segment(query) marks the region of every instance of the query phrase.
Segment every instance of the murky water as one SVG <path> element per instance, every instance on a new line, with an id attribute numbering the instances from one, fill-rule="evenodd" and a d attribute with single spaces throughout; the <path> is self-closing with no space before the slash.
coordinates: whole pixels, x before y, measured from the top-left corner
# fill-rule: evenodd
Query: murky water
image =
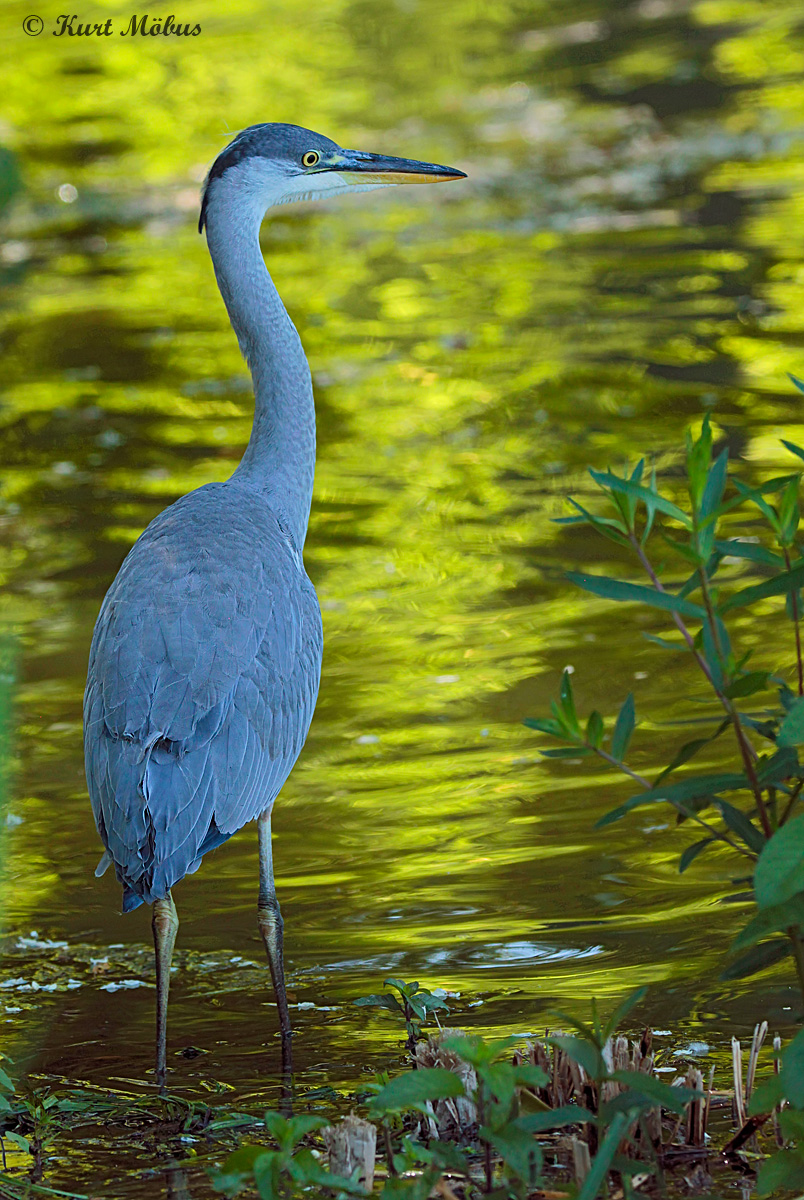
<path id="1" fill-rule="evenodd" d="M 585 3 L 561 16 L 561 5 L 366 0 L 220 6 L 193 4 L 203 34 L 193 40 L 26 38 L 20 26 L 29 9 L 11 1 L 1 14 L 6 47 L 0 199 L 22 183 L 4 209 L 0 267 L 3 468 L 0 549 L 4 674 L 13 679 L 13 718 L 3 725 L 9 796 L 3 847 L 3 954 L 0 958 L 0 1043 L 23 1075 L 139 1091 L 151 1064 L 152 1008 L 149 913 L 121 917 L 115 880 L 92 876 L 100 852 L 82 776 L 80 707 L 89 639 L 100 600 L 133 538 L 162 507 L 193 486 L 230 475 L 249 433 L 250 389 L 196 225 L 198 181 L 231 130 L 264 118 L 305 123 L 350 145 L 454 163 L 470 173 L 466 184 L 361 197 L 274 214 L 263 230 L 265 256 L 306 345 L 317 388 L 320 457 L 306 559 L 323 606 L 326 646 L 321 696 L 308 744 L 275 809 L 275 855 L 296 1024 L 300 1087 L 352 1086 L 399 1049 L 387 1022 L 350 1005 L 391 973 L 459 992 L 456 1021 L 495 1031 L 540 1029 L 555 1005 L 583 1012 L 594 995 L 607 1006 L 644 981 L 654 985 L 638 1016 L 670 1031 L 668 1051 L 691 1040 L 717 1047 L 764 1015 L 783 1029 L 792 997 L 783 968 L 748 987 L 717 982 L 740 912 L 723 904 L 732 865 L 714 855 L 679 877 L 676 858 L 690 836 L 651 812 L 598 834 L 592 822 L 625 792 L 599 771 L 542 759 L 521 718 L 544 713 L 563 666 L 573 664 L 580 704 L 612 713 L 629 688 L 636 691 L 643 765 L 657 764 L 684 735 L 672 722 L 679 696 L 698 689 L 687 666 L 640 637 L 659 623 L 625 620 L 564 582 L 565 568 L 607 565 L 608 547 L 551 523 L 569 493 L 587 493 L 586 470 L 676 448 L 685 425 L 707 408 L 749 470 L 779 466 L 779 435 L 802 441 L 801 401 L 784 372 L 802 372 L 804 39 L 794 1 Z M 279 1044 L 256 925 L 256 836 L 245 829 L 175 891 L 181 921 L 170 1030 L 175 1089 L 257 1109 L 274 1097 Z M 151 1145 L 91 1130 L 50 1166 L 50 1181 L 104 1195 L 154 1195 L 161 1161 Z M 743 630 L 770 662 L 786 654 L 784 624 Z M 117 2 L 108 9 L 123 28 L 130 17 Z M 192 1195 L 208 1191 L 199 1170 Z"/>

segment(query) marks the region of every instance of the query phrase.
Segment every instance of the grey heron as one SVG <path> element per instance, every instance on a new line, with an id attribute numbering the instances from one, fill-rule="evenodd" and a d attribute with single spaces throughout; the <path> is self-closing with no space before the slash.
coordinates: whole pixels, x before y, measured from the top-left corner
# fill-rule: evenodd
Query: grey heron
<path id="1" fill-rule="evenodd" d="M 152 903 L 157 988 L 156 1079 L 161 1090 L 166 1086 L 166 1037 L 169 976 L 179 920 L 170 889 L 246 823 L 257 820 L 259 856 L 258 923 L 267 953 L 282 1037 L 283 1061 L 289 1062 L 291 1030 L 283 968 L 283 924 L 273 878 L 271 809 L 307 738 L 318 692 L 323 642 L 320 609 L 302 560 L 312 496 L 315 458 L 315 413 L 310 372 L 300 339 L 263 262 L 258 233 L 266 211 L 278 204 L 388 186 L 463 178 L 463 172 L 434 164 L 344 149 L 325 137 L 291 124 L 265 123 L 246 128 L 216 157 L 203 188 L 198 232 L 205 231 L 218 286 L 252 378 L 255 401 L 253 428 L 241 462 L 228 481 L 208 484 L 180 498 L 152 521 L 129 551 L 101 606 L 91 645 L 84 708 L 85 766 L 93 813 L 105 850 L 96 875 L 112 864 L 123 891 L 123 911 Z"/>

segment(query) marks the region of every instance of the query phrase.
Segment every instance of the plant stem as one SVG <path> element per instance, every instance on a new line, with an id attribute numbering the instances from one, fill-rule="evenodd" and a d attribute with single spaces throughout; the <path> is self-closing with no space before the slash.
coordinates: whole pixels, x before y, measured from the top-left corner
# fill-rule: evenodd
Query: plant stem
<path id="1" fill-rule="evenodd" d="M 804 664 L 802 660 L 802 649 L 799 620 L 800 619 L 798 593 L 794 588 L 790 595 L 795 637 L 798 690 L 799 696 L 804 696 Z M 787 547 L 782 547 L 785 562 L 788 572 L 792 569 L 789 551 Z"/>
<path id="2" fill-rule="evenodd" d="M 756 862 L 756 856 L 724 833 L 719 830 L 697 814 L 687 809 L 678 802 L 666 797 L 666 801 L 687 819 L 691 819 L 705 829 L 717 840 L 723 841 L 736 851 Z M 635 772 L 624 763 L 617 760 L 607 752 L 599 748 L 590 746 L 600 757 L 632 778 L 647 790 L 653 790 L 654 786 L 644 777 Z"/>
<path id="3" fill-rule="evenodd" d="M 733 726 L 748 780 L 754 797 L 764 834 L 769 839 L 773 832 L 754 765 L 756 754 L 746 736 L 738 714 L 731 701 L 717 686 L 707 663 L 695 646 L 693 636 L 678 613 L 672 612 L 673 618 L 698 664 L 724 708 Z M 639 556 L 641 562 L 657 591 L 666 592 L 637 538 L 632 532 L 630 539 Z M 714 613 L 706 582 L 705 569 L 700 570 L 704 602 L 709 620 L 716 637 Z"/>
<path id="4" fill-rule="evenodd" d="M 787 931 L 792 946 L 799 986 L 802 997 L 804 1000 L 804 948 L 798 928 L 795 926 L 790 926 Z"/>
<path id="5" fill-rule="evenodd" d="M 773 828 L 755 769 L 755 754 L 748 740 L 737 710 L 730 699 L 724 695 L 715 687 L 732 722 L 740 751 L 755 800 L 763 831 L 768 839 L 773 835 Z M 700 569 L 702 598 L 718 651 L 722 658 L 723 654 L 717 627 L 716 616 L 709 589 L 705 566 Z"/>
<path id="6" fill-rule="evenodd" d="M 787 804 L 778 820 L 778 827 L 784 825 L 789 818 L 793 808 L 799 796 L 804 785 L 804 779 L 800 779 L 794 787 L 792 791 Z"/>
<path id="7" fill-rule="evenodd" d="M 385 1148 L 389 1175 L 396 1176 L 397 1172 L 393 1160 L 393 1151 L 390 1130 L 386 1122 L 383 1126 Z"/>

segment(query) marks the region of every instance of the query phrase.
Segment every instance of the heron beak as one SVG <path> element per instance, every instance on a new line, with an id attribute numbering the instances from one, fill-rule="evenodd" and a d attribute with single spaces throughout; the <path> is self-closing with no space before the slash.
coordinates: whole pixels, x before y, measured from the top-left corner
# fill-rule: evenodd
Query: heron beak
<path id="1" fill-rule="evenodd" d="M 466 178 L 466 174 L 454 168 L 415 160 L 349 150 L 343 150 L 326 163 L 326 168 L 339 172 L 345 182 L 356 185 L 379 184 L 421 184 Z"/>

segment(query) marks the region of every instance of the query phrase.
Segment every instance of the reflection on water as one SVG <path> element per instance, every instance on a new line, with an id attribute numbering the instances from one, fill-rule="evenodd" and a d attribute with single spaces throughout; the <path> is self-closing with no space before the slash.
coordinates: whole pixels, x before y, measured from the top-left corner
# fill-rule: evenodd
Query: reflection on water
<path id="1" fill-rule="evenodd" d="M 99 850 L 87 802 L 80 748 L 80 703 L 88 642 L 100 599 L 132 540 L 159 509 L 193 486 L 229 475 L 249 434 L 250 390 L 196 225 L 198 181 L 231 129 L 265 118 L 298 121 L 356 146 L 457 163 L 470 173 L 459 189 L 414 189 L 275 213 L 262 234 L 266 258 L 307 346 L 317 390 L 320 457 L 306 559 L 323 604 L 326 646 L 321 699 L 307 747 L 275 810 L 276 854 L 303 1086 L 351 1085 L 396 1046 L 387 1019 L 350 1006 L 391 972 L 457 991 L 456 1022 L 497 1031 L 539 1027 L 553 1005 L 583 1012 L 593 994 L 607 1006 L 638 982 L 655 985 L 639 1016 L 714 1047 L 762 1015 L 782 1028 L 791 1002 L 783 969 L 750 989 L 716 979 L 740 912 L 711 898 L 728 887 L 729 863 L 714 855 L 680 878 L 676 858 L 689 836 L 644 813 L 599 835 L 591 825 L 623 792 L 597 768 L 541 759 L 520 718 L 544 711 L 564 665 L 573 665 L 580 705 L 609 712 L 633 688 L 645 768 L 684 738 L 669 721 L 691 682 L 686 666 L 639 637 L 642 628 L 564 584 L 567 567 L 607 567 L 607 548 L 549 520 L 589 487 L 584 470 L 674 448 L 686 423 L 708 408 L 733 450 L 757 472 L 780 465 L 779 435 L 802 441 L 799 403 L 784 374 L 802 369 L 801 29 L 797 4 L 704 0 L 588 1 L 571 25 L 545 0 L 528 5 L 327 0 L 315 7 L 245 1 L 227 14 L 199 0 L 203 36 L 184 46 L 21 38 L 22 7 L 12 0 L 0 16 L 20 53 L 7 64 L 0 164 L 3 481 L 0 535 L 3 637 L 19 649 L 13 777 L 3 841 L 5 947 L 0 974 L 2 1040 L 23 1071 L 136 1089 L 150 1066 L 152 1013 L 148 913 L 121 918 L 115 881 L 92 877 Z M 242 1105 L 272 1103 L 279 1043 L 256 924 L 256 838 L 245 830 L 176 890 L 181 926 L 172 1001 L 171 1048 L 176 1087 L 195 1095 L 233 1086 Z M 98 1187 L 120 1175 L 123 1149 L 106 1141 L 90 1155 L 73 1146 L 57 1182 Z M 153 1194 L 153 1159 L 125 1151 L 126 1195 Z M 784 656 L 784 625 L 742 630 L 761 658 Z M 184 1195 L 178 1175 L 162 1194 Z"/>

